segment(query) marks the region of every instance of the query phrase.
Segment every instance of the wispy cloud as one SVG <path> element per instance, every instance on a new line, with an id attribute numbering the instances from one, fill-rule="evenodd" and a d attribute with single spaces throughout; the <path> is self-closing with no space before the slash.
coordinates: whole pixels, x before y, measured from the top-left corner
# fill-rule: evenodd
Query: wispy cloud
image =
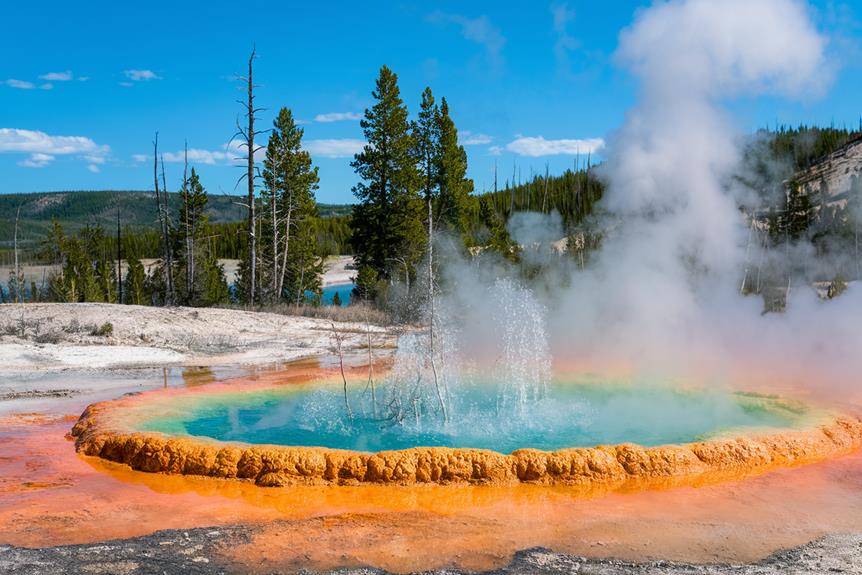
<path id="1" fill-rule="evenodd" d="M 310 154 L 330 158 L 343 158 L 352 157 L 356 154 L 362 151 L 366 143 L 362 140 L 356 139 L 313 139 L 306 142 L 304 147 Z"/>
<path id="2" fill-rule="evenodd" d="M 566 3 L 552 4 L 550 8 L 553 22 L 553 30 L 556 38 L 554 48 L 554 52 L 557 65 L 559 71 L 565 74 L 570 74 L 570 69 L 569 52 L 578 48 L 579 44 L 576 38 L 570 35 L 568 31 L 568 24 L 575 19 L 575 12 L 569 9 Z"/>
<path id="3" fill-rule="evenodd" d="M 521 156 L 534 157 L 562 155 L 572 155 L 594 153 L 604 148 L 604 140 L 600 138 L 578 139 L 556 139 L 548 140 L 541 136 L 527 137 L 522 136 L 515 139 L 505 146 L 505 150 Z M 490 150 L 492 154 L 501 152 L 503 150 L 498 148 Z"/>
<path id="4" fill-rule="evenodd" d="M 19 162 L 18 165 L 31 168 L 39 168 L 44 167 L 53 161 L 57 155 L 77 156 L 91 166 L 104 163 L 106 157 L 110 151 L 109 146 L 96 144 L 91 138 L 80 136 L 53 136 L 41 131 L 9 128 L 0 128 L 0 153 L 28 154 L 29 157 Z"/>
<path id="5" fill-rule="evenodd" d="M 506 39 L 498 27 L 494 25 L 488 17 L 484 15 L 474 18 L 470 18 L 462 15 L 442 12 L 438 10 L 429 15 L 429 20 L 434 23 L 443 24 L 450 23 L 459 26 L 463 38 L 483 46 L 490 63 L 496 66 L 502 65 L 502 54 Z"/>
<path id="6" fill-rule="evenodd" d="M 30 155 L 27 159 L 17 162 L 17 165 L 30 168 L 41 168 L 46 166 L 55 159 L 55 156 L 42 153 L 35 153 Z"/>
<path id="7" fill-rule="evenodd" d="M 245 148 L 239 141 L 235 140 L 216 150 L 211 150 L 200 148 L 188 148 L 188 161 L 192 164 L 217 165 L 234 165 L 246 156 Z M 357 153 L 362 150 L 365 144 L 364 140 L 348 139 L 312 139 L 304 142 L 303 148 L 314 156 L 330 158 L 339 158 L 352 157 Z M 185 153 L 182 149 L 177 151 L 167 151 L 159 154 L 166 163 L 184 163 Z M 152 154 L 137 153 L 132 155 L 132 160 L 139 163 L 152 162 L 153 158 Z M 265 149 L 260 149 L 255 154 L 256 161 L 262 161 L 266 153 Z"/>
<path id="8" fill-rule="evenodd" d="M 42 90 L 52 90 L 54 86 L 53 85 L 52 83 L 48 82 L 40 85 L 39 88 Z"/>
<path id="9" fill-rule="evenodd" d="M 39 80 L 40 79 L 51 82 L 61 82 L 70 81 L 74 79 L 74 74 L 68 70 L 64 72 L 50 72 L 39 76 Z"/>
<path id="10" fill-rule="evenodd" d="M 459 131 L 459 143 L 464 146 L 475 145 L 485 145 L 491 143 L 494 139 L 490 136 L 485 134 L 472 132 L 467 130 Z"/>
<path id="11" fill-rule="evenodd" d="M 33 89 L 36 87 L 34 83 L 27 81 L 20 80 L 16 79 L 8 79 L 3 82 L 6 86 L 13 88 L 20 89 Z"/>
<path id="12" fill-rule="evenodd" d="M 160 152 L 160 157 L 167 163 L 184 163 L 187 154 L 189 163 L 193 164 L 216 165 L 231 165 L 244 158 L 245 154 L 245 149 L 239 141 L 234 140 L 226 144 L 222 145 L 220 149 L 212 150 L 201 148 L 189 148 L 187 152 L 183 150 Z M 154 157 L 150 154 L 139 154 L 132 154 L 132 159 L 136 162 L 151 162 Z M 262 161 L 265 155 L 265 149 L 260 149 L 255 154 L 255 160 Z"/>
<path id="13" fill-rule="evenodd" d="M 161 79 L 161 77 L 151 70 L 147 69 L 129 69 L 124 71 L 124 75 L 133 82 L 137 82 L 155 80 Z"/>
<path id="14" fill-rule="evenodd" d="M 356 121 L 362 119 L 362 114 L 353 112 L 332 112 L 330 113 L 318 114 L 314 119 L 314 121 L 322 123 L 328 123 L 342 121 Z"/>

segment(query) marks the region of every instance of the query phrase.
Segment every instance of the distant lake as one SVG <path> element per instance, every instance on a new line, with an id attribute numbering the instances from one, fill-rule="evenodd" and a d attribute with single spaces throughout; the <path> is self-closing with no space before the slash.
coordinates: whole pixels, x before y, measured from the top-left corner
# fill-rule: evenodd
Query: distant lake
<path id="1" fill-rule="evenodd" d="M 346 283 L 342 284 L 335 284 L 324 287 L 322 293 L 322 303 L 325 305 L 332 305 L 334 296 L 338 292 L 342 307 L 349 304 L 352 291 L 356 285 L 352 283 Z"/>

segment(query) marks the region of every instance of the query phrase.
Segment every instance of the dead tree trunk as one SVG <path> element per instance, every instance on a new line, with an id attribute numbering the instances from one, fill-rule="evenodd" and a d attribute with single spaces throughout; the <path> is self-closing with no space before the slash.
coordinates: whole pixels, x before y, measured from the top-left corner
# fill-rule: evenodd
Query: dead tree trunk
<path id="1" fill-rule="evenodd" d="M 173 274 L 173 254 L 170 243 L 170 226 L 169 203 L 169 197 L 166 182 L 164 159 L 161 155 L 161 167 L 163 206 L 163 224 L 165 243 L 166 265 L 169 300 L 170 305 L 176 305 L 176 295 Z"/>
<path id="2" fill-rule="evenodd" d="M 254 160 L 254 114 L 255 116 L 253 89 L 253 61 L 255 54 L 254 47 L 248 61 L 247 96 L 247 118 L 248 122 L 247 135 L 247 148 L 248 152 L 247 161 L 248 205 L 248 228 L 249 232 L 248 243 L 250 277 L 249 304 L 254 305 L 256 290 L 256 248 L 255 215 Z"/>
<path id="3" fill-rule="evenodd" d="M 262 148 L 255 147 L 255 136 L 261 132 L 255 131 L 256 113 L 262 110 L 254 106 L 254 88 L 258 87 L 253 83 L 253 62 L 257 50 L 253 48 L 248 61 L 248 75 L 237 77 L 246 84 L 246 100 L 238 102 L 244 107 L 247 123 L 245 127 L 241 126 L 237 119 L 237 132 L 232 139 L 241 138 L 239 146 L 246 149 L 245 165 L 246 171 L 238 180 L 237 185 L 245 177 L 247 185 L 247 243 L 249 279 L 248 304 L 253 306 L 257 298 L 259 266 L 257 260 L 257 228 L 255 197 L 255 180 L 256 176 L 254 154 Z"/>
<path id="4" fill-rule="evenodd" d="M 188 148 L 186 142 L 184 146 L 184 157 L 183 186 L 182 190 L 184 205 L 184 215 L 186 263 L 186 303 L 191 305 L 193 297 L 194 275 L 193 235 L 191 229 L 189 218 L 190 204 L 189 200 L 188 179 Z"/>
<path id="5" fill-rule="evenodd" d="M 20 214 L 20 204 L 16 211 L 13 242 L 14 246 L 14 274 L 15 296 L 16 303 L 23 303 L 23 296 L 21 286 L 23 282 L 20 266 L 18 242 L 18 233 Z"/>
<path id="6" fill-rule="evenodd" d="M 548 189 L 549 167 L 546 162 L 546 166 L 544 182 L 544 188 L 542 208 L 542 213 L 546 213 Z"/>
<path id="7" fill-rule="evenodd" d="M 279 240 L 278 234 L 279 226 L 277 193 L 274 173 L 271 172 L 269 186 L 271 195 L 270 199 L 272 246 L 272 271 L 271 286 L 272 294 L 271 298 L 273 302 L 277 302 L 280 298 L 280 293 L 278 289 L 279 277 L 279 256 L 278 252 Z"/>
<path id="8" fill-rule="evenodd" d="M 122 272 L 121 268 L 122 262 L 121 237 L 120 214 L 119 197 L 118 199 L 117 210 L 117 226 L 116 231 L 117 253 L 116 281 L 117 283 L 117 304 L 123 304 L 122 278 Z"/>
<path id="9" fill-rule="evenodd" d="M 157 213 L 162 238 L 162 255 L 165 268 L 165 280 L 166 284 L 165 303 L 169 306 L 173 300 L 172 274 L 170 268 L 168 228 L 166 218 L 166 210 L 163 205 L 158 176 L 159 159 L 158 144 L 158 133 L 157 131 L 153 142 L 154 156 L 154 161 L 153 168 L 155 197 L 157 204 Z M 164 169 L 163 171 L 163 182 L 164 180 Z"/>
<path id="10" fill-rule="evenodd" d="M 344 335 L 339 332 L 336 327 L 334 322 L 330 321 L 332 331 L 332 335 L 335 342 L 336 351 L 338 355 L 340 371 L 343 383 L 343 397 L 348 418 L 352 420 L 353 416 L 349 401 L 347 389 L 347 382 L 344 367 L 343 339 Z"/>
<path id="11" fill-rule="evenodd" d="M 278 295 L 282 294 L 286 272 L 292 221 L 293 203 L 293 194 L 291 190 L 288 196 L 288 201 L 285 225 L 284 246 L 281 269 L 278 284 Z"/>
<path id="12" fill-rule="evenodd" d="M 434 325 L 435 321 L 434 294 L 433 251 L 433 204 L 431 195 L 429 193 L 427 202 L 428 206 L 428 287 L 429 309 L 429 354 L 436 393 L 443 417 L 444 422 L 448 422 L 448 415 L 444 398 L 442 393 L 438 375 L 435 356 L 434 339 Z"/>

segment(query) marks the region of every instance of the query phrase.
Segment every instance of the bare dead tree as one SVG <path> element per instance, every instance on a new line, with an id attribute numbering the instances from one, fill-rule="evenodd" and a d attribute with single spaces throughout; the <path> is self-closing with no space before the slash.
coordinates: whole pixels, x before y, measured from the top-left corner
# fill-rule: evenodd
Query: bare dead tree
<path id="1" fill-rule="evenodd" d="M 428 211 L 428 285 L 429 311 L 429 355 L 435 387 L 435 391 L 437 396 L 444 422 L 448 422 L 448 415 L 439 380 L 435 357 L 434 336 L 435 312 L 434 289 L 433 252 L 433 206 L 432 197 L 429 193 L 427 201 Z"/>
<path id="2" fill-rule="evenodd" d="M 272 266 L 271 279 L 272 301 L 276 301 L 280 298 L 279 283 L 279 238 L 278 234 L 280 221 L 279 220 L 278 197 L 275 181 L 274 170 L 270 170 L 270 176 L 269 187 L 271 192 L 270 205 L 270 209 L 272 244 Z"/>
<path id="3" fill-rule="evenodd" d="M 284 281 L 286 276 L 287 262 L 291 232 L 291 226 L 295 224 L 291 221 L 295 205 L 293 189 L 285 190 L 287 198 L 285 225 L 284 247 L 282 255 L 282 261 L 278 284 L 278 295 L 283 292 Z"/>
<path id="4" fill-rule="evenodd" d="M 258 87 L 253 82 L 253 63 L 256 52 L 256 47 L 253 48 L 248 61 L 248 75 L 237 77 L 246 84 L 247 95 L 246 100 L 237 101 L 244 107 L 247 124 L 244 128 L 237 120 L 237 132 L 232 139 L 240 139 L 239 146 L 246 149 L 246 173 L 238 180 L 237 184 L 243 179 L 247 179 L 247 211 L 249 272 L 250 272 L 249 297 L 249 304 L 254 305 L 257 288 L 257 259 L 255 201 L 255 180 L 257 176 L 254 158 L 255 153 L 264 147 L 255 145 L 255 136 L 263 132 L 254 130 L 256 114 L 263 109 L 254 106 L 254 88 Z"/>
<path id="5" fill-rule="evenodd" d="M 13 242 L 14 246 L 14 273 L 15 299 L 16 303 L 23 303 L 23 298 L 22 288 L 23 280 L 23 275 L 20 266 L 18 238 L 18 234 L 20 214 L 20 204 L 16 211 Z"/>
<path id="6" fill-rule="evenodd" d="M 187 141 L 184 142 L 184 162 L 182 192 L 184 204 L 184 216 L 186 259 L 186 298 L 190 299 L 192 295 L 194 283 L 194 239 L 191 231 L 189 219 L 189 209 L 188 170 L 188 150 Z"/>
<path id="7" fill-rule="evenodd" d="M 164 190 L 165 200 L 163 206 L 162 194 L 160 190 L 158 173 L 159 163 L 158 140 L 158 132 L 156 132 L 153 143 L 154 152 L 153 157 L 154 162 L 153 167 L 155 197 L 157 205 L 157 213 L 161 230 L 163 249 L 163 259 L 165 267 L 166 295 L 166 304 L 171 305 L 173 302 L 173 276 L 171 268 L 169 233 L 167 218 L 167 189 Z M 164 184 L 164 167 L 162 163 L 162 178 Z"/>
<path id="8" fill-rule="evenodd" d="M 369 307 L 366 301 L 365 308 L 365 318 L 366 328 L 368 363 L 368 385 L 371 391 L 372 407 L 372 413 L 375 418 L 377 414 L 377 407 L 373 369 L 373 356 L 371 332 L 371 328 L 369 314 Z"/>
<path id="9" fill-rule="evenodd" d="M 516 164 L 517 163 L 513 162 L 513 172 L 511 185 L 510 204 L 509 212 L 510 216 L 514 211 L 515 203 L 515 182 L 516 168 Z"/>
<path id="10" fill-rule="evenodd" d="M 119 197 L 117 197 L 117 221 L 116 232 L 117 254 L 116 274 L 117 292 L 117 304 L 123 304 L 122 279 L 122 272 L 121 268 L 122 262 L 121 235 L 120 208 Z"/>
<path id="11" fill-rule="evenodd" d="M 169 195 L 166 183 L 164 156 L 160 154 L 162 187 L 162 198 L 163 214 L 166 262 L 166 268 L 168 281 L 169 305 L 175 305 L 177 301 L 173 275 L 174 271 L 173 260 L 173 251 L 170 244 L 170 225 L 169 202 Z"/>
<path id="12" fill-rule="evenodd" d="M 343 341 L 345 336 L 337 329 L 334 322 L 330 320 L 331 330 L 336 352 L 339 358 L 340 371 L 343 383 L 343 394 L 346 410 L 349 418 L 352 420 L 353 416 L 349 401 L 347 389 L 347 382 L 344 367 Z"/>
<path id="13" fill-rule="evenodd" d="M 750 253 L 753 235 L 755 226 L 756 210 L 751 213 L 751 224 L 749 227 L 748 241 L 746 247 L 745 266 L 743 278 L 740 287 L 740 294 L 744 295 L 750 269 Z"/>
<path id="14" fill-rule="evenodd" d="M 544 181 L 544 188 L 542 208 L 542 213 L 546 212 L 547 201 L 548 191 L 549 167 L 546 161 L 546 167 Z"/>
<path id="15" fill-rule="evenodd" d="M 401 264 L 404 269 L 405 277 L 405 282 L 408 295 L 410 291 L 410 262 L 406 258 L 400 257 L 392 257 L 387 260 Z"/>

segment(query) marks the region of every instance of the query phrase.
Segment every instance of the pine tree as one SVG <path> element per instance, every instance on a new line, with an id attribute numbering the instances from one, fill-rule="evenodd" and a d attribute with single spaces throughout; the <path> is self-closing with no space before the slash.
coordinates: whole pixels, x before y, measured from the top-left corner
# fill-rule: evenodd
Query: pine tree
<path id="1" fill-rule="evenodd" d="M 429 86 L 423 92 L 418 119 L 413 126 L 414 153 L 418 161 L 421 180 L 421 189 L 425 202 L 434 201 L 439 184 L 438 172 L 439 166 L 440 116 L 440 110 L 435 104 L 434 96 Z"/>
<path id="2" fill-rule="evenodd" d="M 441 226 L 465 239 L 469 229 L 469 196 L 473 190 L 473 180 L 466 178 L 467 166 L 467 156 L 463 146 L 458 144 L 457 130 L 449 113 L 447 101 L 443 97 L 438 116 L 439 149 L 437 157 L 437 175 L 439 183 L 439 220 Z"/>
<path id="3" fill-rule="evenodd" d="M 501 255 L 510 261 L 517 262 L 519 258 L 519 251 L 518 246 L 511 238 L 501 218 L 495 210 L 489 198 L 486 196 L 480 200 L 480 218 L 487 231 L 488 237 L 484 238 L 488 249 Z"/>
<path id="4" fill-rule="evenodd" d="M 319 290 L 323 262 L 318 253 L 316 223 L 318 216 L 315 194 L 319 182 L 318 169 L 312 162 L 310 154 L 301 148 L 304 130 L 297 126 L 290 110 L 282 107 L 274 123 L 267 148 L 263 177 L 261 241 L 259 246 L 260 262 L 260 288 L 270 301 L 284 299 L 300 303 L 306 290 Z"/>
<path id="5" fill-rule="evenodd" d="M 373 271 L 358 274 L 358 279 L 376 277 L 388 280 L 395 256 L 405 259 L 415 266 L 424 251 L 424 228 L 422 224 L 422 203 L 418 191 L 420 180 L 416 167 L 413 138 L 409 131 L 408 111 L 401 98 L 396 75 L 388 67 L 382 66 L 372 95 L 376 103 L 366 111 L 361 124 L 367 143 L 362 152 L 358 153 L 351 165 L 362 180 L 352 189 L 359 202 L 354 210 L 353 221 L 354 231 L 352 239 L 357 266 L 362 273 L 365 267 Z M 373 297 L 376 291 L 374 285 L 359 286 L 359 291 Z"/>
<path id="6" fill-rule="evenodd" d="M 115 270 L 112 262 L 109 258 L 102 256 L 97 262 L 95 275 L 99 288 L 99 299 L 87 301 L 102 301 L 108 303 L 116 303 L 116 293 Z"/>
<path id="7" fill-rule="evenodd" d="M 206 279 L 197 271 L 197 264 L 204 256 L 204 248 L 202 240 L 206 234 L 208 220 L 204 213 L 208 200 L 208 195 L 200 180 L 196 170 L 192 167 L 190 176 L 184 187 L 179 217 L 180 225 L 176 227 L 175 247 L 176 255 L 175 260 L 177 269 L 174 275 L 180 299 L 185 305 L 201 305 L 201 295 Z"/>
<path id="8" fill-rule="evenodd" d="M 206 305 L 215 305 L 228 303 L 230 299 L 229 290 L 225 276 L 223 264 L 222 266 L 215 257 L 208 257 L 205 261 L 205 288 L 204 301 Z"/>
<path id="9" fill-rule="evenodd" d="M 126 303 L 134 305 L 147 305 L 151 302 L 147 290 L 145 269 L 139 258 L 134 255 L 127 259 L 127 268 L 125 280 L 124 293 L 126 299 Z"/>

